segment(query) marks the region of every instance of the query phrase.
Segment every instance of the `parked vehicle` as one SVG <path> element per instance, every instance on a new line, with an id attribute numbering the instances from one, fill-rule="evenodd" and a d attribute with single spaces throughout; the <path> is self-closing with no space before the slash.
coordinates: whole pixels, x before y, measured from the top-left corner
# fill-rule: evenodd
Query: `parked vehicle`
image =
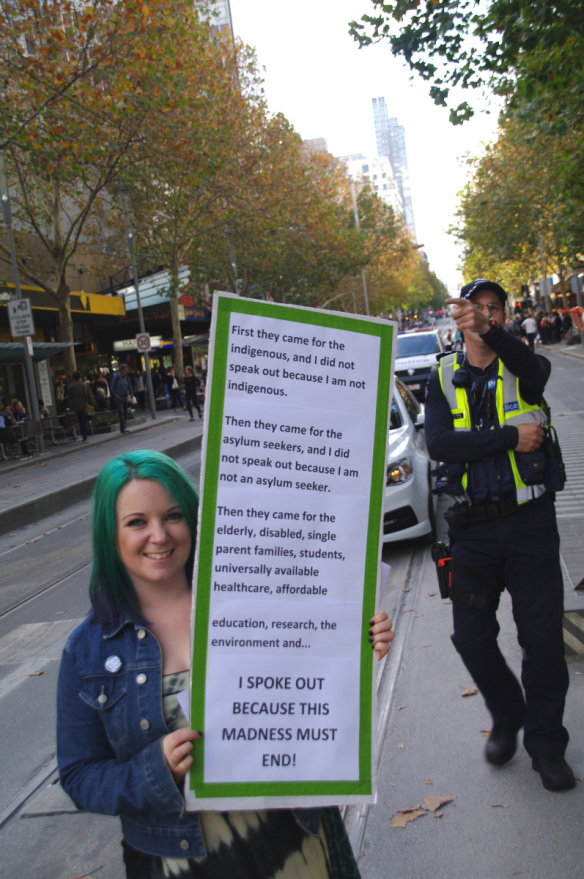
<path id="1" fill-rule="evenodd" d="M 396 348 L 395 373 L 418 399 L 423 400 L 426 381 L 433 370 L 437 368 L 438 357 L 444 350 L 444 345 L 440 335 L 437 331 L 430 330 L 425 332 L 415 332 L 400 334 L 396 337 Z"/>
<path id="2" fill-rule="evenodd" d="M 420 404 L 401 381 L 396 378 L 391 408 L 390 426 L 388 438 L 389 451 L 384 502 L 383 533 L 384 543 L 427 536 L 436 540 L 436 521 L 435 514 L 437 499 L 432 493 L 431 463 L 426 448 L 423 428 L 424 414 Z"/>

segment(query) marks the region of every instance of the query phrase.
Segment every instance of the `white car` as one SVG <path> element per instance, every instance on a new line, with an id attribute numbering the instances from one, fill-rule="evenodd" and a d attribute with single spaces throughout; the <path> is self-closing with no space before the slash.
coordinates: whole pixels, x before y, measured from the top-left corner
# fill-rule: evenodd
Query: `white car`
<path id="1" fill-rule="evenodd" d="M 391 409 L 390 426 L 388 438 L 389 451 L 384 502 L 383 539 L 385 543 L 413 538 L 426 537 L 436 540 L 436 521 L 435 514 L 437 499 L 432 493 L 431 462 L 426 449 L 423 427 L 424 415 L 421 405 L 400 380 L 396 377 Z"/>
<path id="2" fill-rule="evenodd" d="M 426 382 L 432 371 L 437 368 L 438 357 L 445 349 L 439 332 L 435 330 L 420 330 L 397 335 L 395 373 L 418 399 L 423 400 Z"/>

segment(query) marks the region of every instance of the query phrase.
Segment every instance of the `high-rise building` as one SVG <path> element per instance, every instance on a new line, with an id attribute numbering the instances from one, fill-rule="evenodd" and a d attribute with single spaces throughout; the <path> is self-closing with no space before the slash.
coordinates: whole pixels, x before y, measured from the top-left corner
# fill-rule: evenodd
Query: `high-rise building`
<path id="1" fill-rule="evenodd" d="M 230 0 L 206 0 L 206 3 L 201 0 L 196 0 L 197 4 L 205 11 L 205 16 L 211 21 L 213 35 L 220 34 L 232 38 L 233 40 L 234 34 L 231 13 Z"/>
<path id="2" fill-rule="evenodd" d="M 367 182 L 382 201 L 391 206 L 397 216 L 404 217 L 404 207 L 390 161 L 387 157 L 381 156 L 369 158 L 360 153 L 338 157 L 338 161 L 345 163 L 350 179 Z"/>
<path id="3" fill-rule="evenodd" d="M 397 118 L 389 117 L 385 97 L 372 98 L 375 131 L 378 156 L 385 156 L 389 160 L 402 199 L 404 220 L 413 240 L 416 239 L 414 219 L 410 188 L 404 128 L 398 122 Z"/>

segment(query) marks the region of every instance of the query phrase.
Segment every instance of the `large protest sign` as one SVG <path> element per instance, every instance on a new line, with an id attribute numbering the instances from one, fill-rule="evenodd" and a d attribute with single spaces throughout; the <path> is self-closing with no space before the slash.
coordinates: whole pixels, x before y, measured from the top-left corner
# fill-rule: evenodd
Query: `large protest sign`
<path id="1" fill-rule="evenodd" d="M 192 726 L 204 731 L 204 738 L 196 742 L 187 798 L 189 809 L 238 808 L 366 801 L 372 798 L 372 652 L 368 637 L 378 578 L 394 327 L 388 321 L 244 299 L 216 293 L 211 333 L 210 376 L 201 485 L 201 506 L 193 603 Z"/>

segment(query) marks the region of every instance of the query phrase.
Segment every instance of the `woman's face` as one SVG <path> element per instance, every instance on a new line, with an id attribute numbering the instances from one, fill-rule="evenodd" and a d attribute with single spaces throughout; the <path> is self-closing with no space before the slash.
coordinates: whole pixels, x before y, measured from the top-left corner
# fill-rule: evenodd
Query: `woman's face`
<path id="1" fill-rule="evenodd" d="M 153 480 L 135 479 L 126 485 L 119 494 L 117 504 L 117 547 L 120 558 L 139 596 L 153 589 L 168 589 L 174 586 L 183 586 L 186 582 L 185 568 L 191 549 L 191 536 L 189 527 L 176 500 L 168 494 L 163 485 Z"/>

